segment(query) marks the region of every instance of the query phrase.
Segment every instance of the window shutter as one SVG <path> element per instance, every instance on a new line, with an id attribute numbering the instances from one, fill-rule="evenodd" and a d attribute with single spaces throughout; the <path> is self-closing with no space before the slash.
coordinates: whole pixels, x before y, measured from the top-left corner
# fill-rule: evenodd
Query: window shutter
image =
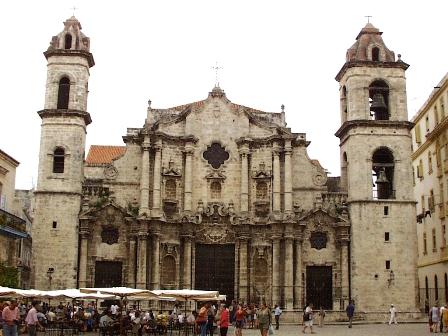
<path id="1" fill-rule="evenodd" d="M 418 124 L 416 124 L 414 129 L 415 131 L 415 140 L 417 144 L 420 144 L 421 142 L 421 138 L 420 125 Z"/>

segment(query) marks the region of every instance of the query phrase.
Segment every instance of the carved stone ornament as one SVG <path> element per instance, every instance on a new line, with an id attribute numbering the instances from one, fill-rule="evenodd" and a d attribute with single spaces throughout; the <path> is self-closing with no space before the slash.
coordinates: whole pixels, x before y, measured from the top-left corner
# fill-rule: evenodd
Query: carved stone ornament
<path id="1" fill-rule="evenodd" d="M 111 245 L 117 243 L 118 243 L 119 236 L 119 232 L 118 228 L 111 226 L 104 226 L 101 233 L 102 242 Z"/>
<path id="2" fill-rule="evenodd" d="M 314 175 L 313 179 L 313 183 L 317 186 L 324 186 L 327 181 L 327 177 L 320 173 L 319 173 L 315 175 Z"/>
<path id="3" fill-rule="evenodd" d="M 118 171 L 113 165 L 109 165 L 104 168 L 104 176 L 109 179 L 115 179 L 118 175 Z"/>
<path id="4" fill-rule="evenodd" d="M 327 237 L 327 233 L 323 232 L 312 232 L 310 236 L 310 239 L 311 247 L 316 249 L 319 250 L 325 248 L 326 248 L 327 243 L 328 239 Z"/>
<path id="5" fill-rule="evenodd" d="M 197 223 L 199 227 L 196 229 L 197 237 L 197 241 L 201 241 L 207 243 L 225 243 L 230 242 L 235 239 L 235 234 L 231 227 L 235 219 L 233 205 L 231 202 L 227 208 L 221 203 L 210 203 L 204 208 L 201 201 L 197 215 L 198 219 Z"/>

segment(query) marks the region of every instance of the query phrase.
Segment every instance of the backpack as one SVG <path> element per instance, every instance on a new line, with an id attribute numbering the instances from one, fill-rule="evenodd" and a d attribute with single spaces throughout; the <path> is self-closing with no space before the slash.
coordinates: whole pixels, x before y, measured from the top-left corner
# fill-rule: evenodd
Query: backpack
<path id="1" fill-rule="evenodd" d="M 303 317 L 303 321 L 309 321 L 310 319 L 310 313 L 308 312 L 304 312 Z"/>

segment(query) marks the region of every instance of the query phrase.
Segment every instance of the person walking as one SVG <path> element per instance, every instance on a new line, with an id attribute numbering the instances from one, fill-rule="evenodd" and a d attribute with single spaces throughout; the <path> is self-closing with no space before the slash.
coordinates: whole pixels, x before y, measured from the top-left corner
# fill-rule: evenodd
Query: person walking
<path id="1" fill-rule="evenodd" d="M 228 328 L 230 324 L 230 314 L 228 309 L 227 309 L 225 304 L 221 304 L 220 308 L 219 321 L 218 320 L 220 331 L 220 336 L 226 336 L 227 334 Z"/>
<path id="2" fill-rule="evenodd" d="M 269 308 L 267 306 L 265 302 L 263 302 L 260 308 L 257 312 L 257 316 L 256 323 L 258 329 L 260 330 L 261 336 L 267 336 L 268 334 L 269 329 L 272 322 L 271 319 L 271 312 Z"/>
<path id="3" fill-rule="evenodd" d="M 274 313 L 275 321 L 276 325 L 275 329 L 278 330 L 279 328 L 279 320 L 282 313 L 282 311 L 279 305 L 276 304 L 275 306 Z"/>
<path id="4" fill-rule="evenodd" d="M 355 306 L 353 300 L 351 300 L 350 299 L 349 304 L 346 309 L 347 317 L 348 315 L 349 323 L 348 328 L 352 328 L 352 324 L 355 308 Z"/>
<path id="5" fill-rule="evenodd" d="M 440 317 L 440 311 L 436 302 L 433 307 L 430 309 L 429 314 L 430 332 L 437 333 Z"/>
<path id="6" fill-rule="evenodd" d="M 236 329 L 235 332 L 235 336 L 242 336 L 242 330 L 244 326 L 245 316 L 246 318 L 246 313 L 241 304 L 238 304 L 237 309 L 235 315 L 235 325 Z"/>
<path id="7" fill-rule="evenodd" d="M 205 304 L 199 311 L 196 321 L 197 324 L 200 329 L 200 335 L 202 336 L 206 336 L 207 330 L 207 314 L 210 307 L 211 306 L 210 303 L 205 303 Z"/>
<path id="8" fill-rule="evenodd" d="M 321 305 L 319 312 L 319 318 L 320 316 L 319 323 L 319 327 L 322 328 L 324 324 L 324 320 L 326 312 L 325 311 Z"/>
<path id="9" fill-rule="evenodd" d="M 396 318 L 396 309 L 392 303 L 391 306 L 389 310 L 390 314 L 389 325 L 391 325 L 393 323 L 398 324 Z"/>
<path id="10" fill-rule="evenodd" d="M 312 326 L 313 326 L 313 305 L 311 302 L 305 309 L 303 317 L 304 325 L 302 332 L 302 333 L 306 333 L 306 330 L 309 326 L 311 334 L 314 334 Z"/>
<path id="11" fill-rule="evenodd" d="M 19 316 L 19 310 L 17 306 L 17 302 L 16 300 L 12 300 L 9 306 L 4 307 L 3 312 L 2 310 L 3 330 L 3 336 L 16 336 L 17 334 L 17 326 L 19 322 L 20 317 Z"/>
<path id="12" fill-rule="evenodd" d="M 42 327 L 38 319 L 37 315 L 38 301 L 33 301 L 32 304 L 32 308 L 29 310 L 25 320 L 29 336 L 36 336 L 37 330 L 37 326 Z"/>

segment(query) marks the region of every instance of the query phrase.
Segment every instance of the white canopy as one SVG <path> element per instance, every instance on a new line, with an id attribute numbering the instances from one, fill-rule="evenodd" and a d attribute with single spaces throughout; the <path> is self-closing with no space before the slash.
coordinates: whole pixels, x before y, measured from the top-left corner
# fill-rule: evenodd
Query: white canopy
<path id="1" fill-rule="evenodd" d="M 141 294 L 146 293 L 152 293 L 148 290 L 144 289 L 139 289 L 123 287 L 112 287 L 108 288 L 81 288 L 80 291 L 84 293 L 97 293 L 113 295 L 121 297 L 125 297 L 133 295 Z"/>
<path id="2" fill-rule="evenodd" d="M 64 290 L 58 290 L 50 291 L 46 292 L 47 296 L 47 297 L 54 298 L 59 298 L 80 299 L 116 299 L 116 295 L 107 294 L 103 294 L 99 292 L 86 293 L 82 293 L 79 289 L 66 289 Z"/>
<path id="3" fill-rule="evenodd" d="M 219 295 L 219 291 L 190 290 L 192 289 L 184 289 L 180 290 L 153 290 L 152 292 L 157 295 L 160 296 L 172 297 L 179 301 L 198 300 L 202 298 L 208 298 L 211 300 L 216 300 Z"/>
<path id="4" fill-rule="evenodd" d="M 193 300 L 197 301 L 226 301 L 226 295 L 219 295 L 216 297 L 200 297 Z"/>
<path id="5" fill-rule="evenodd" d="M 14 289 L 15 295 L 13 296 L 17 297 L 36 298 L 46 298 L 48 292 L 46 291 L 37 290 L 33 289 Z"/>
<path id="6" fill-rule="evenodd" d="M 10 295 L 15 293 L 15 290 L 11 288 L 7 287 L 4 287 L 0 286 L 0 296 L 10 296 Z"/>

